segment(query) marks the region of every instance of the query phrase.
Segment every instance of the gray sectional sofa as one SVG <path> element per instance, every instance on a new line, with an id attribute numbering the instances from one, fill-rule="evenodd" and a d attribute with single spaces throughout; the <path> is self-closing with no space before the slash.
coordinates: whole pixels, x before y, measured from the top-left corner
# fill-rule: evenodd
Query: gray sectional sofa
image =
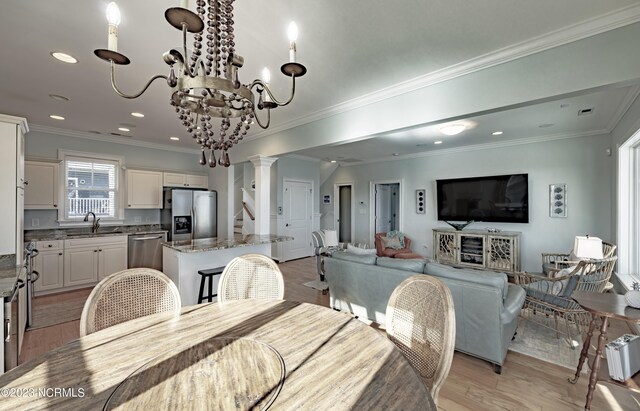
<path id="1" fill-rule="evenodd" d="M 507 276 L 503 273 L 471 269 L 461 269 L 422 260 L 402 260 L 372 255 L 357 255 L 339 251 L 325 259 L 325 273 L 329 288 L 331 307 L 338 310 L 351 312 L 355 315 L 384 325 L 386 307 L 391 294 L 400 282 L 417 273 L 422 273 L 439 278 L 450 288 L 453 297 L 456 321 L 456 350 L 484 359 L 494 364 L 495 371 L 500 373 L 505 360 L 509 345 L 516 331 L 519 314 L 525 299 L 525 292 L 521 287 L 507 283 Z"/>

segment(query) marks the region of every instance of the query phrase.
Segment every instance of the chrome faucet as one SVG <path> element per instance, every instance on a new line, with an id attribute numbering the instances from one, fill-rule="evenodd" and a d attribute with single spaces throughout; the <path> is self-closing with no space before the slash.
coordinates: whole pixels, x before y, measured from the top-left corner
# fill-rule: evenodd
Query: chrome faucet
<path id="1" fill-rule="evenodd" d="M 97 232 L 99 227 L 100 227 L 99 220 L 100 222 L 100 218 L 95 219 L 97 218 L 94 212 L 89 211 L 85 214 L 84 219 L 83 221 L 88 222 L 89 215 L 92 215 L 93 219 L 91 231 L 92 233 L 96 233 Z"/>

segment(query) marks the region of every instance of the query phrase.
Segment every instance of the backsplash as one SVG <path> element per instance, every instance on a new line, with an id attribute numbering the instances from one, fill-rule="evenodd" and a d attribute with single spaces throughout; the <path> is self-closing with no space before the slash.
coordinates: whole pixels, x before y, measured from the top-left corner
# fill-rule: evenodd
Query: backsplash
<path id="1" fill-rule="evenodd" d="M 15 267 L 16 265 L 16 255 L 14 254 L 9 254 L 5 255 L 0 255 L 0 269 L 11 268 Z"/>
<path id="2" fill-rule="evenodd" d="M 82 235 L 93 236 L 93 234 L 90 227 L 75 227 L 71 228 L 60 228 L 48 229 L 26 230 L 24 232 L 24 241 L 36 241 L 44 239 L 49 240 L 64 239 L 68 236 L 75 236 Z M 121 234 L 132 234 L 142 232 L 151 232 L 160 230 L 160 224 L 139 224 L 137 225 L 101 226 L 96 235 Z"/>
<path id="3" fill-rule="evenodd" d="M 57 210 L 25 210 L 24 229 L 59 229 L 59 226 L 57 222 L 58 214 Z M 156 209 L 124 209 L 124 221 L 123 225 L 156 224 L 160 224 L 160 210 Z M 102 227 L 106 226 L 107 222 L 101 221 Z"/>

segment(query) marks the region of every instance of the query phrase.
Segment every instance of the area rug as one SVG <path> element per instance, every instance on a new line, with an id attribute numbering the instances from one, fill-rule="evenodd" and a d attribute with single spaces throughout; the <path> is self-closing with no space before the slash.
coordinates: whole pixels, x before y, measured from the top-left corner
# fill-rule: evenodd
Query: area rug
<path id="1" fill-rule="evenodd" d="M 79 320 L 86 300 L 86 295 L 82 298 L 75 298 L 59 302 L 44 304 L 38 304 L 37 298 L 34 300 L 33 309 L 33 323 L 29 329 L 33 329 L 42 328 L 72 321 Z"/>
<path id="2" fill-rule="evenodd" d="M 314 280 L 303 284 L 306 286 L 317 290 L 323 291 L 328 290 L 328 283 L 323 281 L 318 280 Z"/>
<path id="3" fill-rule="evenodd" d="M 574 336 L 569 340 L 565 335 L 561 333 L 558 339 L 554 330 L 543 325 L 521 318 L 519 324 L 516 337 L 511 343 L 509 350 L 539 359 L 543 361 L 559 365 L 574 370 L 577 366 L 582 346 L 582 339 L 580 335 Z M 561 324 L 562 330 L 565 324 Z"/>

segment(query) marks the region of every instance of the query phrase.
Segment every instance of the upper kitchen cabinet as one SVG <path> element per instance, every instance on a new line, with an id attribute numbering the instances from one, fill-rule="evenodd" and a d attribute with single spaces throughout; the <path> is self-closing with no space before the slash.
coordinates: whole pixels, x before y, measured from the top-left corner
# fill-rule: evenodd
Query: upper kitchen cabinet
<path id="1" fill-rule="evenodd" d="M 59 170 L 59 164 L 54 162 L 25 161 L 25 200 L 24 209 L 58 209 L 58 192 Z"/>
<path id="2" fill-rule="evenodd" d="M 126 170 L 127 198 L 126 207 L 133 209 L 161 209 L 163 206 L 162 202 L 163 188 L 163 173 L 159 172 L 140 170 Z"/>
<path id="3" fill-rule="evenodd" d="M 0 114 L 0 195 L 2 199 L 0 203 L 0 213 L 3 217 L 0 221 L 0 230 L 3 234 L 0 238 L 0 255 L 15 254 L 18 262 L 22 262 L 23 236 L 24 164 L 24 134 L 29 130 L 25 119 Z"/>
<path id="4" fill-rule="evenodd" d="M 208 188 L 208 177 L 204 175 L 197 175 L 185 174 L 169 172 L 164 172 L 163 185 L 166 187 L 173 187 L 196 188 Z"/>

